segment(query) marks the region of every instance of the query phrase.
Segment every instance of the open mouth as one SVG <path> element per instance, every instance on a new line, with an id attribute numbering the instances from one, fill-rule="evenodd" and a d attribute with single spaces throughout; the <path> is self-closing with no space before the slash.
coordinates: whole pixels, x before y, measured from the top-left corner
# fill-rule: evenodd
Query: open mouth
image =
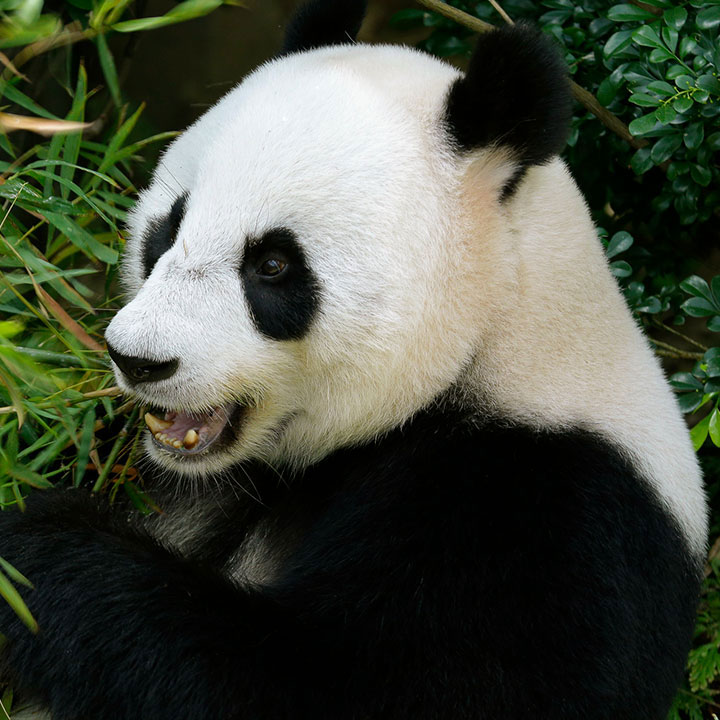
<path id="1" fill-rule="evenodd" d="M 157 446 L 175 455 L 188 456 L 201 454 L 229 443 L 237 433 L 244 412 L 246 408 L 236 403 L 232 403 L 214 408 L 204 413 L 190 413 L 175 411 L 161 412 L 162 418 L 150 412 L 145 414 L 144 419 Z"/>

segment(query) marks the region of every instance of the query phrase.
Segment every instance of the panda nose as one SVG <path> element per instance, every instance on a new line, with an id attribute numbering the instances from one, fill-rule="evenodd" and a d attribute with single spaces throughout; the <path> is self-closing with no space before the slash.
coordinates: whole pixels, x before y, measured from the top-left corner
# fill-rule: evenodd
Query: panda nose
<path id="1" fill-rule="evenodd" d="M 133 384 L 163 380 L 172 376 L 177 370 L 179 362 L 176 358 L 166 361 L 157 361 L 146 358 L 125 355 L 117 351 L 108 341 L 107 346 L 109 355 L 122 372 Z"/>

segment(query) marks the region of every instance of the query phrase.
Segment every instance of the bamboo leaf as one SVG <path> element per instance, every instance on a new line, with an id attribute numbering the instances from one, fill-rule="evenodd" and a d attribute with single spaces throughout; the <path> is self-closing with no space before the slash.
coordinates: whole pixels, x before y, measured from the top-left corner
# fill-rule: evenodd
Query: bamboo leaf
<path id="1" fill-rule="evenodd" d="M 87 333 L 76 321 L 72 319 L 64 309 L 39 285 L 35 284 L 34 286 L 36 294 L 42 303 L 64 328 L 70 332 L 82 345 L 96 352 L 104 353 L 104 348 L 92 338 Z"/>
<path id="2" fill-rule="evenodd" d="M 9 375 L 0 367 L 0 383 L 5 386 L 9 394 L 11 404 L 15 411 L 18 421 L 18 429 L 21 428 L 25 418 L 25 413 L 23 403 L 23 398 L 17 386 Z"/>
<path id="3" fill-rule="evenodd" d="M 33 633 L 37 633 L 40 628 L 22 598 L 10 581 L 3 573 L 0 573 L 0 594 L 8 603 L 20 619 Z"/>
<path id="4" fill-rule="evenodd" d="M 45 216 L 48 222 L 60 231 L 74 245 L 88 256 L 92 260 L 97 259 L 107 264 L 113 265 L 117 263 L 118 257 L 117 251 L 101 243 L 92 235 L 68 217 L 52 212 L 45 212 Z"/>
<path id="5" fill-rule="evenodd" d="M 116 107 L 120 107 L 122 103 L 118 77 L 114 59 L 109 49 L 105 35 L 101 33 L 97 36 L 95 41 L 97 46 L 99 59 L 104 76 L 109 90 Z"/>
<path id="6" fill-rule="evenodd" d="M 79 133 L 66 137 L 63 153 L 63 161 L 67 164 L 61 165 L 60 174 L 65 181 L 72 181 L 76 169 L 82 137 Z M 81 122 L 85 120 L 85 104 L 87 96 L 87 78 L 85 69 L 82 63 L 78 71 L 78 77 L 72 106 L 66 120 Z M 68 186 L 64 184 L 61 187 L 61 194 L 66 200 L 69 194 Z"/>

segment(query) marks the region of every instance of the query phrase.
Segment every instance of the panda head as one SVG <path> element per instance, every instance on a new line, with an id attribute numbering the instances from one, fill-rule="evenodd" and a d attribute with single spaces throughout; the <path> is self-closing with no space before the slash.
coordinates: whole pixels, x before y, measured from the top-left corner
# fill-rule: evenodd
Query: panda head
<path id="1" fill-rule="evenodd" d="M 503 292 L 503 258 L 492 250 L 506 234 L 505 209 L 527 166 L 543 163 L 562 147 L 569 117 L 568 85 L 562 64 L 537 31 L 519 26 L 481 36 L 467 75 L 425 54 L 404 47 L 349 44 L 362 18 L 363 3 L 326 1 L 307 4 L 291 23 L 282 55 L 256 70 L 170 146 L 132 214 L 123 274 L 129 298 L 105 333 L 120 387 L 152 408 L 146 445 L 150 456 L 162 466 L 189 475 L 205 475 L 249 459 L 303 467 L 341 446 L 363 442 L 400 424 L 432 400 L 450 391 L 474 358 L 492 319 L 488 309 Z"/>

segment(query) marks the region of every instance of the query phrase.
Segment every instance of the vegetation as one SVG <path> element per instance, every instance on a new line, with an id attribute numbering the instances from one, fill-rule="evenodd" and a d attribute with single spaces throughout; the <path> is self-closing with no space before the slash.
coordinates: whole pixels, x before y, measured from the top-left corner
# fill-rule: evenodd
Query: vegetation
<path id="1" fill-rule="evenodd" d="M 132 402 L 119 402 L 104 347 L 103 330 L 118 305 L 115 279 L 123 244 L 122 229 L 135 193 L 142 153 L 176 135 L 172 131 L 149 135 L 141 130 L 143 109 L 124 102 L 116 60 L 125 63 L 132 45 L 121 36 L 197 17 L 218 7 L 221 0 L 185 0 L 162 17 L 136 18 L 133 0 L 69 0 L 52 4 L 58 10 L 46 13 L 42 0 L 0 0 L 0 244 L 0 507 L 21 506 L 29 491 L 59 484 L 84 485 L 113 497 L 119 492 L 127 493 L 140 510 L 147 512 L 147 500 L 135 481 L 140 433 L 139 410 Z M 22 588 L 30 583 L 0 558 L 0 593 L 33 631 L 37 626 L 21 600 Z M 116 59 L 107 42 L 111 34 L 119 41 L 120 54 Z M 11 690 L 3 696 L 0 712 L 12 710 Z"/>
<path id="2" fill-rule="evenodd" d="M 3 207 L 0 217 L 0 506 L 22 505 L 29 490 L 57 484 L 85 485 L 111 496 L 124 492 L 144 511 L 148 501 L 137 481 L 139 408 L 118 400 L 102 343 L 102 331 L 117 304 L 113 295 L 124 221 L 135 191 L 142 154 L 173 135 L 142 132 L 142 108 L 125 103 L 119 73 L 131 34 L 199 16 L 216 8 L 221 0 L 184 0 L 163 17 L 143 18 L 132 0 L 63 0 L 49 13 L 41 0 L 0 0 L 0 197 Z M 461 62 L 485 24 L 530 19 L 555 38 L 566 57 L 579 99 L 565 155 L 588 201 L 627 301 L 667 365 L 705 470 L 713 509 L 713 540 L 720 532 L 720 278 L 706 269 L 719 266 L 720 164 L 720 0 L 657 0 L 615 5 L 599 0 L 510 0 L 454 1 L 455 17 L 439 0 L 418 0 L 427 8 L 402 10 L 392 21 L 398 27 L 426 27 L 425 50 Z M 705 718 L 720 710 L 720 543 L 713 544 L 686 685 L 677 698 L 670 718 Z M 0 591 L 33 626 L 19 596 L 24 579 L 2 564 Z"/>

